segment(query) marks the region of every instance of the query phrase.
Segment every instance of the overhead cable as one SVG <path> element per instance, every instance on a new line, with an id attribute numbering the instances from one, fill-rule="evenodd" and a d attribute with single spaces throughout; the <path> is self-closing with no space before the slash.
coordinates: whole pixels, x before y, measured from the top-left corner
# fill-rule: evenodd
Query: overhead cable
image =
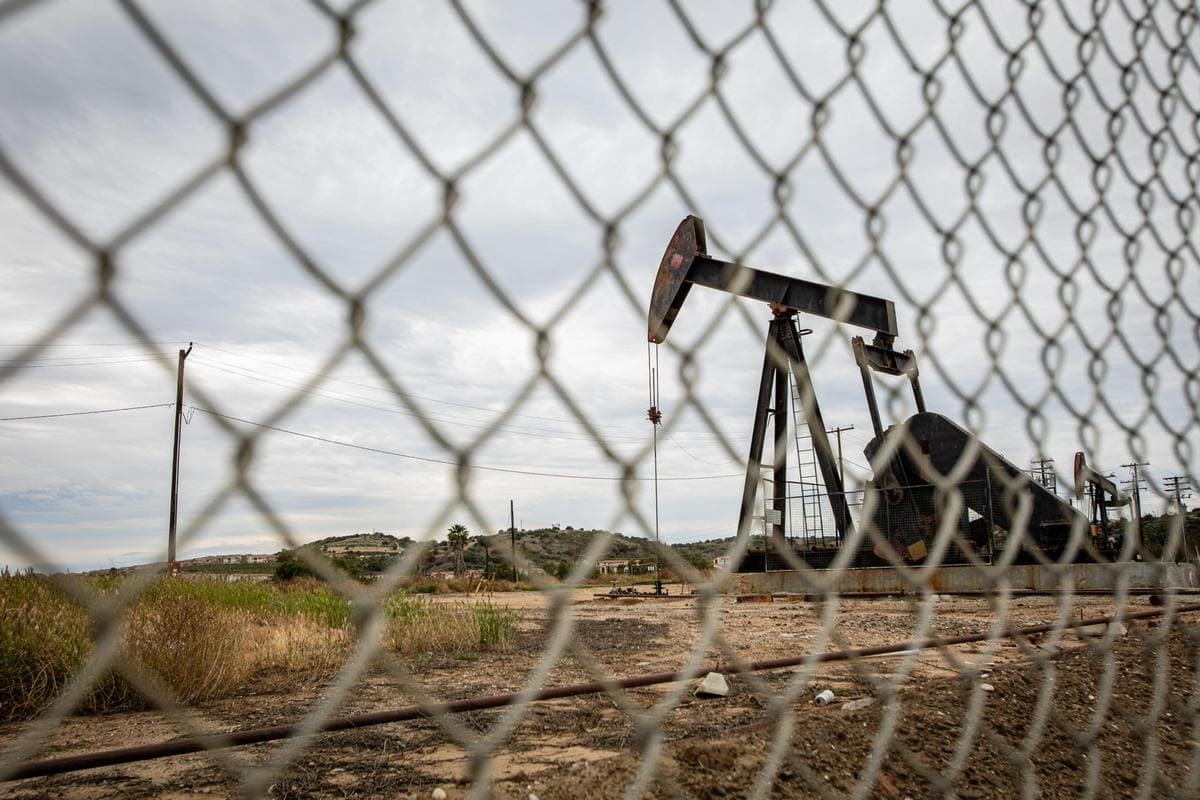
<path id="1" fill-rule="evenodd" d="M 34 420 L 78 416 L 113 413 L 163 407 L 174 405 L 171 402 L 127 407 L 71 412 L 37 415 L 20 416 L 0 418 L 0 422 L 5 421 Z"/>
<path id="2" fill-rule="evenodd" d="M 458 467 L 460 462 L 455 461 L 411 454 L 363 445 L 306 433 L 232 416 L 201 407 L 189 406 L 195 410 L 213 416 L 257 427 L 324 443 L 395 457 Z M 611 481 L 623 481 L 622 477 L 614 476 L 572 474 L 470 464 L 469 469 L 541 477 L 586 480 Z M 738 477 L 744 477 L 739 473 L 717 475 L 668 477 L 658 477 L 664 481 L 678 481 L 709 480 Z M 632 477 L 636 481 L 654 480 L 652 478 Z"/>

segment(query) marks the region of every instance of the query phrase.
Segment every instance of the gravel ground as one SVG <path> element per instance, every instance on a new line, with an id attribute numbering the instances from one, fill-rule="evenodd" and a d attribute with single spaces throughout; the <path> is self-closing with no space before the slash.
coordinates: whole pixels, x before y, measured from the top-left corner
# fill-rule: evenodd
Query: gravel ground
<path id="1" fill-rule="evenodd" d="M 488 780 L 495 796 L 506 798 L 621 797 L 647 764 L 646 797 L 747 797 L 762 779 L 772 797 L 845 797 L 862 781 L 869 797 L 1197 797 L 1200 768 L 1196 729 L 1198 628 L 1135 623 L 1108 646 L 1074 637 L 974 645 L 820 666 L 812 674 L 796 669 L 730 677 L 728 697 L 699 700 L 684 686 L 668 685 L 533 704 L 490 755 Z M 581 590 L 570 607 L 574 623 L 571 645 L 552 665 L 544 686 L 590 681 L 598 674 L 624 676 L 675 669 L 697 651 L 706 666 L 902 641 L 918 632 L 923 610 L 903 600 L 846 601 L 835 607 L 804 603 L 738 604 L 726 598 L 715 609 L 718 637 L 704 648 L 701 611 L 694 600 L 600 600 Z M 456 736 L 482 738 L 510 712 L 495 710 L 456 715 L 454 732 L 431 720 L 387 725 L 318 737 L 269 782 L 270 797 L 431 797 L 439 787 L 450 798 L 467 796 L 471 762 Z M 277 758 L 278 745 L 261 745 L 222 754 L 199 754 L 0 785 L 0 797 L 110 798 L 237 796 L 242 769 Z M 422 657 L 407 665 L 426 690 L 448 700 L 518 690 L 529 680 L 552 639 L 549 610 L 540 595 L 518 592 L 493 599 L 522 610 L 521 639 L 506 651 L 466 658 Z M 199 707 L 196 722 L 206 730 L 234 730 L 294 721 L 309 713 L 329 690 L 265 675 L 244 694 Z M 41 757 L 167 740 L 181 734 L 160 712 L 139 712 L 69 719 L 57 732 Z M 927 608 L 928 633 L 947 636 L 986 630 L 997 616 L 984 599 L 943 599 Z M 357 713 L 406 706 L 413 698 L 389 672 L 376 668 L 350 689 L 338 712 Z M 1008 608 L 1011 625 L 1051 622 L 1061 612 L 1052 598 L 1021 598 Z M 1099 616 L 1113 611 L 1101 598 L 1086 598 L 1069 609 L 1074 616 Z M 7 749 L 22 735 L 22 726 L 0 728 L 0 748 Z M 835 703 L 817 707 L 812 698 L 825 687 L 835 692 Z M 646 729 L 636 721 L 655 712 L 660 722 Z M 834 642 L 822 636 L 823 622 L 831 622 Z M 774 750 L 778 769 L 763 771 Z"/>

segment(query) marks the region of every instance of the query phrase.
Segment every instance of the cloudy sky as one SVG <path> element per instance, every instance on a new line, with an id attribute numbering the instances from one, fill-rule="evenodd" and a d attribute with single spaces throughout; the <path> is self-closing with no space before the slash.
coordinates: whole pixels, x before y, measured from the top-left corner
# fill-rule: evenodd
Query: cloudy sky
<path id="1" fill-rule="evenodd" d="M 569 525 L 645 535 L 654 514 L 647 358 L 657 358 L 666 428 L 658 435 L 659 520 L 667 542 L 726 536 L 734 532 L 768 310 L 697 289 L 657 355 L 645 345 L 645 305 L 668 236 L 687 213 L 705 218 L 712 254 L 896 300 L 900 347 L 917 351 L 928 406 L 970 427 L 1019 466 L 1040 455 L 1056 459 L 1062 486 L 1077 448 L 1103 469 L 1146 460 L 1152 489 L 1167 475 L 1194 475 L 1200 424 L 1200 265 L 1196 245 L 1200 32 L 1167 2 L 1139 22 L 1112 3 L 1100 19 L 1048 9 L 1031 19 L 1004 3 L 973 4 L 952 20 L 931 4 L 773 2 L 756 21 L 755 4 L 610 2 L 592 19 L 584 3 L 370 2 L 339 25 L 341 9 L 297 0 L 105 2 L 60 0 L 0 6 L 0 562 L 84 568 L 154 560 L 166 551 L 176 352 L 190 342 L 180 492 L 181 555 L 278 550 L 281 529 L 300 540 L 372 530 L 423 537 L 462 521 L 476 533 L 506 527 L 511 498 L 521 527 Z M 859 332 L 821 319 L 802 319 L 826 423 L 843 427 L 849 482 L 863 482 L 870 425 L 847 340 Z M 902 386 L 879 380 L 889 423 L 912 413 Z M 636 516 L 622 494 L 622 462 L 637 464 Z M 708 419 L 684 402 L 685 372 Z M 460 496 L 458 461 L 472 464 Z"/>

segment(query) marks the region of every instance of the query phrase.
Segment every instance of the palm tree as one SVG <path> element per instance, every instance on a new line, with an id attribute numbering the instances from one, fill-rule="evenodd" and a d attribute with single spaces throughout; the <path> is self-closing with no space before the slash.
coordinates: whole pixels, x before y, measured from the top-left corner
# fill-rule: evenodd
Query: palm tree
<path id="1" fill-rule="evenodd" d="M 455 555 L 455 560 L 454 571 L 456 576 L 461 576 L 464 569 L 464 565 L 463 552 L 468 542 L 469 534 L 467 527 L 461 524 L 453 524 L 448 530 L 448 543 Z"/>

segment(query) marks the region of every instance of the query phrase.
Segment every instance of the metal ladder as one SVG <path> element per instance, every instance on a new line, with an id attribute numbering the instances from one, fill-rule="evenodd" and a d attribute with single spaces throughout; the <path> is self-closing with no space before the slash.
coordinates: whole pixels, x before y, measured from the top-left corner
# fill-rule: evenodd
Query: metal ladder
<path id="1" fill-rule="evenodd" d="M 793 374 L 790 379 L 792 421 L 796 451 L 796 465 L 800 494 L 799 498 L 788 496 L 788 512 L 791 519 L 796 519 L 795 506 L 799 506 L 800 535 L 809 545 L 813 539 L 824 539 L 824 516 L 821 499 L 823 492 L 823 484 L 817 463 L 815 447 L 809 432 L 803 403 Z M 787 530 L 794 531 L 794 527 L 790 524 Z"/>

